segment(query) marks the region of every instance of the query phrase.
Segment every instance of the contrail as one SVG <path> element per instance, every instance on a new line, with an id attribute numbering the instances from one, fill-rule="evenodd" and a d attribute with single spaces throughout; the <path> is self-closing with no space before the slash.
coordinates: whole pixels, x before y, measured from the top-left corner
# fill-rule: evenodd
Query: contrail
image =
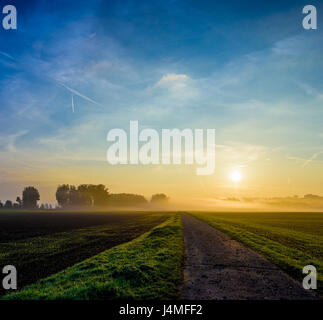
<path id="1" fill-rule="evenodd" d="M 318 152 L 314 154 L 308 159 L 303 163 L 302 167 L 305 167 L 306 166 L 311 162 L 316 159 L 319 155 L 323 154 L 323 151 L 319 151 L 321 152 Z"/>
<path id="2" fill-rule="evenodd" d="M 9 54 L 5 52 L 1 51 L 0 50 L 0 54 L 10 59 L 15 61 L 15 59 Z"/>
<path id="3" fill-rule="evenodd" d="M 64 84 L 59 82 L 59 84 L 72 93 L 92 103 L 99 106 L 103 107 L 103 105 L 101 105 L 101 104 L 86 96 L 82 94 L 76 90 L 69 87 Z"/>
<path id="4" fill-rule="evenodd" d="M 72 111 L 74 114 L 74 97 L 72 93 Z"/>

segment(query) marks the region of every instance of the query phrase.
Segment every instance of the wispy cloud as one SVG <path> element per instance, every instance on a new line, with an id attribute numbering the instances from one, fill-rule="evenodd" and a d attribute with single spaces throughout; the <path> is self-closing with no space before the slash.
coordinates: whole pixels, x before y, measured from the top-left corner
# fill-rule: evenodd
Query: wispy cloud
<path id="1" fill-rule="evenodd" d="M 15 58 L 14 58 L 9 54 L 5 52 L 1 51 L 0 50 L 0 54 L 5 57 L 10 59 L 11 60 L 16 61 Z"/>
<path id="2" fill-rule="evenodd" d="M 307 95 L 312 96 L 321 100 L 323 100 L 323 94 L 314 88 L 309 85 L 305 83 L 301 83 L 299 82 L 297 83 L 300 88 L 304 90 L 304 91 Z"/>
<path id="3" fill-rule="evenodd" d="M 173 83 L 177 81 L 184 81 L 190 79 L 186 74 L 179 74 L 171 73 L 163 76 L 155 85 L 155 87 L 157 87 L 166 84 Z"/>
<path id="4" fill-rule="evenodd" d="M 236 168 L 240 168 L 244 167 L 253 162 L 259 161 L 264 159 L 267 154 L 270 150 L 267 147 L 259 145 L 255 145 L 240 143 L 234 142 L 236 143 L 231 143 L 227 145 L 223 145 L 219 144 L 216 145 L 218 158 L 222 163 L 229 164 Z"/>
<path id="5" fill-rule="evenodd" d="M 3 148 L 8 151 L 10 152 L 14 152 L 16 151 L 16 147 L 15 145 L 18 138 L 24 135 L 29 132 L 26 130 L 22 130 L 24 131 L 20 131 L 14 134 L 4 136 L 0 136 L 0 144 L 3 145 Z"/>
<path id="6" fill-rule="evenodd" d="M 319 156 L 322 154 L 323 154 L 323 151 L 322 151 L 315 153 L 308 159 L 303 163 L 302 167 L 305 167 Z"/>
<path id="7" fill-rule="evenodd" d="M 1 51 L 0 52 L 0 63 L 5 66 L 12 69 L 17 69 L 17 63 L 16 59 L 9 54 L 5 52 Z"/>

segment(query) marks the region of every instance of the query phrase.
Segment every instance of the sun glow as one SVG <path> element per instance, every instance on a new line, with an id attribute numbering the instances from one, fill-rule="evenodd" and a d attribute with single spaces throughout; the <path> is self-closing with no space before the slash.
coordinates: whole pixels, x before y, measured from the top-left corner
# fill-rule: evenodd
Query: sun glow
<path id="1" fill-rule="evenodd" d="M 236 171 L 231 172 L 230 177 L 230 179 L 234 182 L 240 182 L 242 178 L 242 176 L 241 172 L 234 170 Z"/>

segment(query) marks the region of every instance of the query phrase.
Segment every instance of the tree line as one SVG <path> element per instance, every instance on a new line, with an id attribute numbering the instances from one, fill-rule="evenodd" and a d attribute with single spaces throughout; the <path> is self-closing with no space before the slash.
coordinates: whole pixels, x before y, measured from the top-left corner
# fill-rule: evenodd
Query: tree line
<path id="1" fill-rule="evenodd" d="M 4 204 L 0 201 L 0 208 L 4 208 L 8 209 L 15 208 L 15 209 L 24 208 L 33 209 L 38 208 L 37 201 L 41 200 L 40 199 L 40 196 L 38 190 L 34 187 L 30 186 L 25 188 L 24 189 L 22 195 L 22 199 L 18 196 L 15 203 L 14 203 L 10 200 L 6 200 Z"/>
<path id="2" fill-rule="evenodd" d="M 65 209 L 74 208 L 89 208 L 93 207 L 122 206 L 128 207 L 131 206 L 141 206 L 149 203 L 145 197 L 141 195 L 124 193 L 116 194 L 111 194 L 104 184 L 93 185 L 95 184 L 82 184 L 78 186 L 63 184 L 58 186 L 55 194 L 58 205 L 56 208 L 61 208 Z M 9 200 L 5 201 L 4 205 L 0 200 L 0 208 L 11 209 L 34 209 L 38 208 L 43 209 L 52 209 L 52 204 L 44 204 L 38 205 L 38 201 L 40 200 L 40 195 L 37 189 L 32 186 L 24 188 L 22 195 L 22 199 L 18 196 L 15 203 Z M 155 204 L 161 204 L 166 203 L 169 199 L 165 194 L 162 193 L 151 196 L 150 203 Z"/>

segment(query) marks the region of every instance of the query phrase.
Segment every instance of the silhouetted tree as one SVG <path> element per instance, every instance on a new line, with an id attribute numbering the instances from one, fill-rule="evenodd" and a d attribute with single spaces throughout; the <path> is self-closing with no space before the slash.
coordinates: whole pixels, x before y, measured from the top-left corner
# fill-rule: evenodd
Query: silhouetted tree
<path id="1" fill-rule="evenodd" d="M 93 206 L 103 206 L 108 204 L 109 196 L 108 190 L 104 185 L 100 184 L 98 185 L 88 185 L 89 194 L 91 195 L 93 202 Z"/>
<path id="2" fill-rule="evenodd" d="M 93 204 L 93 197 L 91 193 L 87 184 L 83 184 L 78 186 L 79 198 L 80 205 L 87 206 L 92 206 Z"/>
<path id="3" fill-rule="evenodd" d="M 69 205 L 75 207 L 80 205 L 80 197 L 79 193 L 74 185 L 72 185 L 70 186 L 69 195 Z"/>
<path id="4" fill-rule="evenodd" d="M 59 205 L 64 208 L 69 207 L 74 207 L 97 206 L 104 206 L 108 204 L 109 199 L 109 195 L 108 190 L 104 185 L 100 184 L 99 185 L 85 184 L 80 185 L 76 188 L 75 186 L 66 184 L 64 185 L 59 185 L 56 192 L 56 198 Z"/>
<path id="5" fill-rule="evenodd" d="M 161 193 L 162 194 L 156 194 L 152 195 L 151 199 L 151 203 L 166 203 L 169 199 L 165 194 Z"/>
<path id="6" fill-rule="evenodd" d="M 308 194 L 304 195 L 305 200 L 306 199 L 315 200 L 322 200 L 323 198 L 323 197 L 317 195 L 311 194 Z"/>
<path id="7" fill-rule="evenodd" d="M 26 187 L 23 192 L 23 207 L 26 208 L 37 208 L 37 201 L 40 200 L 40 196 L 38 190 L 35 188 L 31 186 L 27 187 Z"/>
<path id="8" fill-rule="evenodd" d="M 56 192 L 56 199 L 60 207 L 66 208 L 69 204 L 69 198 L 70 198 L 69 194 L 70 189 L 68 184 L 62 184 L 64 185 L 59 185 Z"/>
<path id="9" fill-rule="evenodd" d="M 23 207 L 22 206 L 22 201 L 20 197 L 18 196 L 16 199 L 16 201 L 18 205 L 19 208 Z"/>
<path id="10" fill-rule="evenodd" d="M 80 184 L 77 188 L 73 185 L 64 184 L 58 186 L 56 193 L 56 198 L 58 203 L 60 207 L 66 208 L 79 207 L 87 207 L 91 206 L 100 207 L 111 205 L 112 206 L 129 206 L 146 204 L 147 200 L 141 195 L 131 194 L 109 194 L 108 189 L 102 184 L 95 185 L 91 184 Z"/>
<path id="11" fill-rule="evenodd" d="M 142 205 L 147 203 L 147 201 L 142 195 L 130 194 L 122 193 L 120 194 L 110 194 L 109 197 L 109 205 L 114 206 L 127 206 Z"/>
<path id="12" fill-rule="evenodd" d="M 39 208 L 43 210 L 48 210 L 50 208 L 48 203 L 42 203 Z"/>
<path id="13" fill-rule="evenodd" d="M 0 208 L 4 207 L 3 206 L 3 204 L 0 200 Z"/>
<path id="14" fill-rule="evenodd" d="M 4 205 L 4 208 L 9 209 L 11 209 L 13 206 L 12 201 L 8 200 L 7 200 Z"/>

